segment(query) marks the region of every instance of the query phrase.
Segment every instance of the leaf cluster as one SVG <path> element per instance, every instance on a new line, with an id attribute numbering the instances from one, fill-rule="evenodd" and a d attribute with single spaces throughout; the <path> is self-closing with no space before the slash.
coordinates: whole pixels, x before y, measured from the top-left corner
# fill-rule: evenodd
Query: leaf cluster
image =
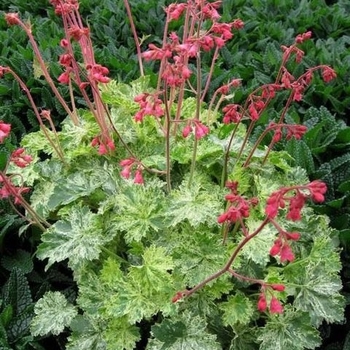
<path id="1" fill-rule="evenodd" d="M 32 335 L 56 334 L 65 329 L 71 329 L 66 349 L 133 349 L 137 348 L 158 349 L 248 349 L 271 349 L 271 338 L 277 348 L 314 349 L 321 341 L 317 328 L 323 320 L 330 322 L 341 322 L 344 299 L 339 293 L 341 283 L 338 275 L 340 264 L 335 231 L 329 228 L 327 218 L 314 213 L 310 208 L 304 211 L 302 222 L 292 225 L 280 217 L 281 223 L 289 231 L 301 231 L 304 239 L 295 246 L 298 258 L 289 265 L 280 264 L 278 260 L 270 258 L 268 252 L 275 238 L 274 227 L 267 226 L 240 254 L 233 267 L 240 274 L 271 283 L 280 282 L 288 286 L 283 298 L 287 305 L 284 315 L 259 314 L 255 307 L 258 291 L 255 286 L 225 274 L 212 282 L 187 299 L 172 304 L 171 299 L 180 290 L 192 287 L 222 268 L 241 238 L 241 231 L 229 237 L 228 244 L 222 245 L 222 233 L 216 217 L 224 210 L 224 191 L 220 186 L 220 174 L 223 166 L 222 151 L 231 134 L 219 122 L 208 140 L 198 143 L 197 167 L 189 187 L 193 145 L 189 139 L 177 139 L 170 157 L 173 171 L 172 191 L 167 193 L 164 177 L 145 173 L 145 184 L 141 186 L 121 177 L 118 162 L 129 155 L 121 143 L 116 145 L 119 151 L 108 157 L 101 157 L 89 144 L 89 136 L 95 132 L 89 113 L 80 111 L 81 126 L 75 126 L 66 119 L 58 136 L 66 155 L 65 164 L 60 163 L 39 132 L 29 134 L 23 140 L 23 144 L 33 155 L 46 154 L 44 158 L 36 157 L 30 166 L 23 169 L 22 176 L 35 186 L 30 201 L 34 208 L 53 225 L 43 233 L 36 257 L 47 262 L 47 269 L 65 261 L 71 269 L 79 290 L 78 298 L 72 302 L 56 291 L 45 294 L 35 306 L 32 327 Z M 103 88 L 103 95 L 111 107 L 113 121 L 127 132 L 126 145 L 151 167 L 164 168 L 164 140 L 153 118 L 146 118 L 142 125 L 131 120 L 135 109 L 133 98 L 148 85 L 146 77 L 128 85 L 114 82 Z M 252 166 L 244 170 L 235 163 L 239 146 L 233 144 L 229 166 L 229 178 L 242 184 L 239 190 L 247 197 L 259 197 L 261 202 L 247 220 L 247 227 L 254 231 L 264 216 L 264 203 L 271 192 L 283 186 L 308 182 L 305 171 L 289 165 L 290 158 L 286 152 L 276 152 L 262 169 L 259 165 L 264 155 L 262 150 L 257 151 L 252 160 Z M 237 144 L 241 143 L 245 130 L 243 126 L 238 132 Z M 191 101 L 183 101 L 191 114 Z"/>

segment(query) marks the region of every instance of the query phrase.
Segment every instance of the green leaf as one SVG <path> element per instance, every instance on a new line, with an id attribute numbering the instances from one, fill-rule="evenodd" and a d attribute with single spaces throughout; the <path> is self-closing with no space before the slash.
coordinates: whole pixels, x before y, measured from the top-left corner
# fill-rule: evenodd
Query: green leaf
<path id="1" fill-rule="evenodd" d="M 179 273 L 183 279 L 185 284 L 189 286 L 193 286 L 217 271 L 224 265 L 230 253 L 231 245 L 224 246 L 222 243 L 222 238 L 217 234 L 211 232 L 211 230 L 204 226 L 199 226 L 197 230 L 190 226 L 183 225 L 183 232 L 179 233 L 174 232 L 173 242 L 171 242 L 172 247 L 172 254 L 176 268 L 174 273 L 178 274 Z"/>
<path id="2" fill-rule="evenodd" d="M 306 169 L 309 174 L 313 172 L 314 172 L 315 168 L 314 162 L 310 148 L 307 145 L 304 140 L 298 140 L 292 139 L 287 142 L 286 146 L 286 150 L 290 153 L 295 160 L 296 164 L 301 167 L 305 169 Z"/>
<path id="3" fill-rule="evenodd" d="M 160 182 L 153 182 L 151 181 L 143 186 L 136 185 L 132 183 L 123 186 L 123 191 L 113 198 L 113 202 L 115 206 L 115 214 L 111 224 L 115 230 L 117 230 L 125 232 L 125 238 L 127 242 L 138 241 L 152 232 L 156 232 L 164 227 L 164 211 L 165 199 L 164 194 L 161 188 L 164 185 Z"/>
<path id="4" fill-rule="evenodd" d="M 114 282 L 110 296 L 106 301 L 106 310 L 107 314 L 114 318 L 126 315 L 130 324 L 141 321 L 144 318 L 150 317 L 161 310 L 167 312 L 175 307 L 169 302 L 174 293 L 174 289 L 170 271 L 173 267 L 171 257 L 167 255 L 165 249 L 158 247 L 152 246 L 145 249 L 143 256 L 143 265 L 131 266 L 127 277 L 123 280 L 117 264 L 110 261 L 105 267 L 103 273 L 103 280 L 107 282 L 110 287 L 114 278 L 109 274 L 113 271 L 116 271 L 117 276 Z"/>
<path id="5" fill-rule="evenodd" d="M 297 312 L 290 308 L 285 308 L 284 313 L 277 316 L 271 316 L 264 327 L 260 328 L 259 334 L 257 339 L 261 343 L 259 349 L 262 350 L 283 350 L 287 349 L 292 350 L 296 350 L 313 349 L 319 345 L 320 345 L 321 339 L 316 329 L 310 325 L 310 319 L 307 313 Z"/>
<path id="6" fill-rule="evenodd" d="M 70 203 L 74 201 L 79 198 L 91 195 L 91 193 L 108 181 L 109 175 L 102 168 L 95 164 L 91 164 L 91 171 L 85 172 L 81 168 L 79 172 L 75 172 L 64 177 L 55 182 L 55 186 L 49 198 L 47 203 L 49 210 L 53 211 L 54 210 L 61 205 L 65 205 Z"/>
<path id="7" fill-rule="evenodd" d="M 238 292 L 235 296 L 229 296 L 227 301 L 220 304 L 220 308 L 223 312 L 223 322 L 224 326 L 229 326 L 227 325 L 233 326 L 238 323 L 243 324 L 248 324 L 250 321 L 252 316 L 255 311 L 255 305 L 243 294 Z"/>
<path id="8" fill-rule="evenodd" d="M 134 350 L 137 342 L 141 339 L 139 332 L 139 330 L 135 325 L 131 325 L 126 317 L 121 318 L 116 318 L 109 321 L 108 326 L 104 333 L 104 338 L 106 342 L 108 350 L 121 350 L 119 349 L 128 350 Z"/>
<path id="9" fill-rule="evenodd" d="M 250 240 L 249 243 L 244 246 L 242 250 L 242 254 L 248 261 L 252 261 L 259 265 L 264 266 L 270 261 L 270 257 L 269 252 L 271 248 L 276 237 L 277 232 L 275 228 L 268 225 L 266 225 L 259 233 L 254 239 Z M 252 218 L 248 218 L 247 222 L 247 226 L 250 232 L 254 232 L 259 227 L 260 223 L 253 215 Z"/>
<path id="10" fill-rule="evenodd" d="M 210 350 L 221 349 L 221 345 L 216 342 L 215 336 L 206 331 L 207 326 L 205 320 L 199 316 L 192 315 L 189 311 L 186 311 L 177 317 L 163 320 L 161 324 L 158 324 L 152 327 L 152 333 L 154 337 L 150 342 L 146 350 L 160 350 L 164 349 L 173 350 L 199 350 L 197 349 L 206 350 Z"/>
<path id="11" fill-rule="evenodd" d="M 329 237 L 316 237 L 310 253 L 306 258 L 295 263 L 288 265 L 284 271 L 284 275 L 296 290 L 294 305 L 297 309 L 308 312 L 314 325 L 319 326 L 323 319 L 329 322 L 338 322 L 343 321 L 344 299 L 339 292 L 342 287 L 341 281 L 338 274 L 341 266 L 338 253 L 334 249 L 334 245 Z"/>
<path id="12" fill-rule="evenodd" d="M 14 315 L 19 315 L 27 309 L 32 303 L 31 291 L 30 290 L 27 279 L 24 275 L 23 272 L 16 268 L 14 268 L 11 273 L 10 276 L 3 289 L 3 297 L 5 305 L 12 305 L 14 313 Z"/>
<path id="13" fill-rule="evenodd" d="M 217 226 L 217 218 L 220 214 L 222 210 L 221 199 L 222 201 L 222 193 L 219 187 L 214 185 L 207 180 L 205 176 L 197 174 L 194 178 L 189 189 L 188 182 L 188 178 L 184 180 L 177 190 L 173 190 L 170 206 L 168 210 L 168 215 L 172 217 L 171 226 L 175 226 L 183 221 L 188 221 L 193 227 L 197 227 L 201 224 L 206 224 L 210 227 Z"/>
<path id="14" fill-rule="evenodd" d="M 4 171 L 8 162 L 9 156 L 10 156 L 9 151 L 5 149 L 1 149 L 0 152 L 0 171 Z"/>
<path id="15" fill-rule="evenodd" d="M 3 267 L 9 271 L 11 271 L 15 268 L 19 269 L 24 274 L 30 273 L 33 269 L 33 261 L 31 256 L 29 252 L 19 249 L 14 256 L 10 256 L 6 255 L 1 259 L 1 263 Z"/>
<path id="16" fill-rule="evenodd" d="M 106 343 L 102 337 L 104 329 L 104 324 L 103 320 L 99 317 L 90 318 L 85 315 L 78 315 L 71 321 L 70 326 L 72 332 L 68 339 L 68 343 L 66 347 L 67 350 L 106 350 Z"/>
<path id="17" fill-rule="evenodd" d="M 0 317 L 0 323 L 3 327 L 7 328 L 9 324 L 13 317 L 13 310 L 12 305 L 6 305 L 1 312 Z"/>
<path id="18" fill-rule="evenodd" d="M 173 270 L 174 264 L 171 257 L 167 255 L 165 249 L 160 247 L 151 246 L 151 247 L 145 249 L 143 256 L 143 264 L 139 266 L 132 266 L 129 271 L 128 277 L 136 283 L 142 284 L 143 290 L 145 295 L 152 295 L 152 293 L 156 293 L 161 292 L 165 289 L 166 291 L 170 287 L 172 283 L 171 278 L 169 271 Z"/>
<path id="19" fill-rule="evenodd" d="M 36 304 L 34 309 L 35 315 L 32 321 L 31 326 L 31 333 L 35 336 L 41 335 L 42 336 L 50 333 L 57 335 L 63 332 L 64 328 L 69 326 L 74 317 L 77 315 L 77 310 L 73 305 L 69 304 L 67 300 L 64 295 L 59 292 L 47 292 Z"/>
<path id="20" fill-rule="evenodd" d="M 42 260 L 48 258 L 47 270 L 53 263 L 62 261 L 68 259 L 71 266 L 76 266 L 86 261 L 90 261 L 98 258 L 103 244 L 109 241 L 112 237 L 104 236 L 102 228 L 102 224 L 98 215 L 93 213 L 85 206 L 74 206 L 68 211 L 66 220 L 59 220 L 46 231 L 42 236 L 42 242 L 39 246 L 37 252 L 37 257 Z"/>

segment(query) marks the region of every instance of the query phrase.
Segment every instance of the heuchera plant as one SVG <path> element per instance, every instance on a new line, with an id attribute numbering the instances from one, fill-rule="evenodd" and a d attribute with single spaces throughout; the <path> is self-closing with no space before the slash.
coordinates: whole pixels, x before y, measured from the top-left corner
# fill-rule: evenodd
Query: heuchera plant
<path id="1" fill-rule="evenodd" d="M 280 69 L 275 80 L 257 88 L 248 95 L 244 104 L 235 104 L 234 91 L 241 88 L 241 79 L 234 78 L 209 95 L 212 77 L 221 49 L 245 25 L 240 18 L 228 23 L 220 23 L 220 1 L 191 0 L 167 6 L 162 45 L 150 44 L 143 53 L 127 0 L 125 4 L 136 44 L 141 78 L 129 84 L 112 80 L 107 69 L 95 62 L 89 30 L 82 22 L 77 0 L 50 0 L 56 14 L 62 18 L 64 33 L 61 44 L 62 75 L 51 77 L 29 25 L 15 13 L 6 14 L 8 25 L 20 25 L 28 36 L 42 75 L 67 113 L 67 118 L 56 131 L 50 110 L 42 110 L 35 104 L 25 83 L 10 67 L 1 67 L 1 75 L 12 74 L 27 95 L 40 124 L 40 131 L 24 136 L 20 149 L 13 151 L 1 173 L 0 197 L 9 202 L 28 223 L 43 230 L 36 256 L 47 261 L 47 266 L 67 260 L 78 288 L 77 299 L 68 301 L 64 291 L 51 291 L 37 302 L 31 330 L 33 335 L 58 334 L 68 327 L 71 331 L 66 349 L 288 349 L 313 349 L 321 343 L 317 328 L 324 322 L 342 321 L 344 303 L 339 275 L 340 264 L 336 232 L 329 227 L 327 217 L 314 214 L 308 203 L 323 203 L 327 188 L 321 180 L 309 182 L 303 169 L 289 166 L 290 157 L 285 151 L 274 152 L 274 145 L 283 138 L 299 140 L 307 130 L 306 126 L 289 124 L 285 121 L 290 105 L 301 100 L 316 71 L 320 71 L 326 84 L 337 76 L 330 66 L 309 67 L 297 77 L 290 68 L 295 64 L 302 68 L 303 42 L 311 38 L 311 32 L 300 34 L 290 46 L 282 46 Z M 258 119 L 273 110 L 278 116 L 253 143 L 250 137 Z M 155 61 L 158 80 L 155 86 L 151 86 L 149 77 L 144 75 L 143 61 Z M 71 100 L 65 102 L 55 84 L 64 84 L 70 92 Z M 0 142 L 10 134 L 11 125 L 0 122 Z M 284 110 L 274 111 L 273 102 L 276 97 L 285 98 Z M 203 71 L 202 58 L 210 56 L 212 61 L 209 71 Z M 76 93 L 85 100 L 86 109 L 76 107 Z M 168 30 L 174 20 L 179 31 Z M 265 148 L 260 145 L 269 136 L 271 141 Z"/>

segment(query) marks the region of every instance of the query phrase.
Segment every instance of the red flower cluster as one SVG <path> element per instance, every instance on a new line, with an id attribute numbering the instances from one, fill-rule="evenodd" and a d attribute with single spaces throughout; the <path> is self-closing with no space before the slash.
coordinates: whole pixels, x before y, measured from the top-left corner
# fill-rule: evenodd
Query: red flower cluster
<path id="1" fill-rule="evenodd" d="M 267 310 L 268 306 L 266 294 L 269 292 L 271 293 L 271 289 L 278 292 L 281 292 L 285 290 L 285 286 L 281 284 L 274 284 L 270 285 L 264 285 L 261 292 L 259 296 L 257 307 L 260 312 L 264 312 Z M 272 294 L 272 296 L 270 300 L 269 309 L 270 313 L 273 314 L 279 314 L 283 313 L 283 306 L 279 300 Z"/>
<path id="2" fill-rule="evenodd" d="M 74 11 L 76 11 L 79 9 L 79 5 L 78 0 L 50 0 L 50 3 L 54 6 L 55 10 L 55 14 L 60 15 L 66 15 Z"/>
<path id="3" fill-rule="evenodd" d="M 21 196 L 26 193 L 30 191 L 30 188 L 26 187 L 16 187 L 11 183 L 9 179 L 5 179 L 0 176 L 0 186 L 1 184 L 0 193 L 0 199 L 6 199 L 12 197 L 14 198 L 14 204 L 21 204 L 22 202 Z"/>
<path id="4" fill-rule="evenodd" d="M 134 101 L 139 104 L 140 108 L 140 110 L 135 114 L 134 119 L 137 122 L 142 122 L 145 116 L 151 116 L 160 117 L 164 115 L 164 111 L 162 105 L 162 100 L 158 98 L 158 94 L 154 94 L 152 95 L 148 93 L 142 93 L 134 98 Z"/>
<path id="5" fill-rule="evenodd" d="M 287 214 L 287 219 L 291 220 L 296 221 L 301 219 L 301 211 L 305 203 L 307 198 L 310 198 L 316 202 L 320 202 L 324 201 L 324 195 L 327 190 L 326 184 L 318 180 L 316 180 L 304 186 L 295 186 L 283 188 L 277 191 L 272 193 L 270 197 L 268 198 L 267 203 L 265 210 L 266 215 L 271 219 L 275 218 L 277 216 L 279 208 L 285 208 L 287 203 L 289 203 L 289 206 Z M 295 192 L 294 196 L 287 196 L 287 192 L 293 191 Z M 306 189 L 309 193 L 305 193 Z"/>
<path id="6" fill-rule="evenodd" d="M 7 124 L 2 121 L 0 121 L 0 143 L 3 143 L 5 138 L 9 136 L 11 129 L 11 124 Z"/>
<path id="7" fill-rule="evenodd" d="M 134 176 L 134 183 L 137 184 L 144 184 L 144 181 L 142 173 L 142 168 L 137 162 L 134 158 L 128 158 L 123 160 L 119 163 L 122 168 L 123 168 L 121 172 L 121 176 L 127 179 L 129 179 L 131 175 L 131 172 L 132 168 L 136 166 L 136 170 Z"/>
<path id="8" fill-rule="evenodd" d="M 115 150 L 115 147 L 114 142 L 112 139 L 102 140 L 100 136 L 98 136 L 92 139 L 91 146 L 94 147 L 98 146 L 98 154 L 100 155 L 104 155 Z"/>
<path id="9" fill-rule="evenodd" d="M 110 80 L 111 79 L 106 76 L 109 74 L 109 69 L 99 64 L 95 64 L 91 65 L 90 64 L 86 66 L 86 68 L 88 72 L 88 76 L 92 82 L 93 81 L 103 83 L 108 83 Z"/>
<path id="10" fill-rule="evenodd" d="M 5 15 L 5 19 L 8 25 L 16 25 L 20 24 L 21 21 L 19 17 L 18 13 L 8 13 L 6 14 Z"/>
<path id="11" fill-rule="evenodd" d="M 279 255 L 280 257 L 281 262 L 283 262 L 290 261 L 290 262 L 294 261 L 295 257 L 293 252 L 288 241 L 290 240 L 292 241 L 296 241 L 300 239 L 300 234 L 297 232 L 292 232 L 290 233 L 281 231 L 279 234 L 279 237 L 275 240 L 273 245 L 271 249 L 270 250 L 270 254 L 271 256 L 275 256 Z"/>
<path id="12" fill-rule="evenodd" d="M 195 119 L 191 120 L 189 122 L 184 128 L 182 132 L 183 137 L 186 138 L 190 135 L 189 134 L 193 131 L 194 128 L 194 134 L 196 139 L 198 140 L 206 136 L 209 132 L 210 131 L 208 127 L 203 124 L 199 121 Z"/>
<path id="13" fill-rule="evenodd" d="M 226 187 L 230 189 L 231 193 L 227 194 L 225 198 L 230 204 L 228 208 L 224 213 L 219 216 L 217 220 L 219 224 L 226 222 L 232 222 L 234 223 L 250 216 L 250 207 L 257 204 L 257 199 L 255 198 L 248 200 L 243 197 L 244 196 L 239 195 L 237 190 L 238 184 L 237 182 L 227 182 Z"/>
<path id="14" fill-rule="evenodd" d="M 231 122 L 235 123 L 239 123 L 240 122 L 242 118 L 242 114 L 239 111 L 240 107 L 241 109 L 240 105 L 236 104 L 227 104 L 222 110 L 224 114 L 223 121 L 224 124 L 230 124 Z"/>
<path id="15" fill-rule="evenodd" d="M 27 166 L 31 163 L 33 159 L 31 155 L 25 154 L 25 150 L 24 148 L 20 148 L 11 153 L 10 161 L 11 161 L 19 167 L 23 168 Z"/>

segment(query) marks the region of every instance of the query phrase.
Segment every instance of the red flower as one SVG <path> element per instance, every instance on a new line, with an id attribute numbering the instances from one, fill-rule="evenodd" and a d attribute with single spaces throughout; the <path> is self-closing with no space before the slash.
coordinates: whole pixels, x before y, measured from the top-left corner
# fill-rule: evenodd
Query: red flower
<path id="1" fill-rule="evenodd" d="M 312 34 L 312 33 L 313 32 L 310 31 L 306 32 L 302 34 L 297 35 L 296 39 L 295 40 L 296 43 L 298 44 L 302 43 L 307 40 L 311 38 Z"/>
<path id="2" fill-rule="evenodd" d="M 187 138 L 192 131 L 192 126 L 188 124 L 188 125 L 185 126 L 182 132 L 183 137 L 186 138 Z"/>
<path id="3" fill-rule="evenodd" d="M 20 24 L 21 21 L 20 20 L 18 13 L 8 13 L 6 14 L 5 15 L 5 19 L 8 25 L 15 25 Z"/>
<path id="4" fill-rule="evenodd" d="M 283 313 L 283 307 L 279 300 L 275 297 L 272 297 L 271 301 L 270 302 L 270 311 L 272 314 L 276 314 L 276 313 L 280 314 Z"/>
<path id="5" fill-rule="evenodd" d="M 200 122 L 198 121 L 194 121 L 195 125 L 195 136 L 197 140 L 198 140 L 206 136 L 209 132 L 209 128 Z"/>
<path id="6" fill-rule="evenodd" d="M 135 174 L 134 183 L 137 184 L 144 184 L 144 180 L 142 175 L 142 171 L 141 169 L 137 169 Z"/>
<path id="7" fill-rule="evenodd" d="M 9 136 L 11 129 L 11 124 L 7 124 L 2 121 L 0 121 L 0 143 L 3 143 L 4 139 Z"/>
<path id="8" fill-rule="evenodd" d="M 29 165 L 32 161 L 33 159 L 31 155 L 25 154 L 25 150 L 24 148 L 20 148 L 16 150 L 11 154 L 10 160 L 19 167 L 23 168 Z"/>
<path id="9" fill-rule="evenodd" d="M 262 312 L 266 311 L 267 307 L 267 303 L 265 295 L 262 292 L 259 297 L 257 307 L 260 312 Z"/>
<path id="10" fill-rule="evenodd" d="M 309 191 L 310 189 L 311 194 L 311 198 L 316 202 L 323 202 L 325 199 L 324 195 L 327 191 L 327 187 L 326 184 L 318 180 L 314 180 L 316 181 L 312 181 L 308 186 Z"/>
<path id="11" fill-rule="evenodd" d="M 324 81 L 324 82 L 328 83 L 329 82 L 337 77 L 336 72 L 331 68 L 327 66 L 325 66 L 322 71 L 322 77 Z"/>
<path id="12" fill-rule="evenodd" d="M 289 261 L 291 262 L 295 260 L 295 257 L 292 251 L 290 246 L 286 243 L 285 242 L 281 249 L 280 254 L 281 263 L 282 262 Z"/>
<path id="13" fill-rule="evenodd" d="M 70 79 L 70 75 L 68 71 L 66 71 L 62 73 L 57 79 L 61 84 L 69 84 Z"/>
<path id="14" fill-rule="evenodd" d="M 271 285 L 272 289 L 273 289 L 277 291 L 281 292 L 285 290 L 285 286 L 282 284 L 273 284 Z"/>

